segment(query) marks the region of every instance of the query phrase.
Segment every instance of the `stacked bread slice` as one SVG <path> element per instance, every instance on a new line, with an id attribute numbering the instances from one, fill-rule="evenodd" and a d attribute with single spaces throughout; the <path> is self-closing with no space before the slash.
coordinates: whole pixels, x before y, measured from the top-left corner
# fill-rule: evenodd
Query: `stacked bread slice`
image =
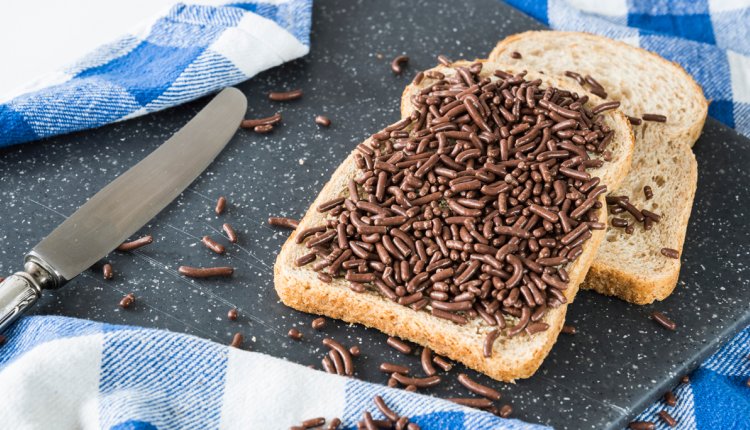
<path id="1" fill-rule="evenodd" d="M 619 100 L 622 112 L 631 117 L 639 118 L 646 114 L 666 115 L 666 122 L 643 122 L 632 127 L 636 141 L 631 170 L 619 188 L 612 190 L 612 195 L 627 196 L 634 206 L 656 213 L 662 218 L 648 230 L 637 224 L 630 235 L 625 229 L 610 227 L 582 287 L 638 304 L 645 304 L 668 297 L 676 286 L 680 269 L 680 259 L 671 258 L 660 253 L 663 248 L 673 249 L 681 254 L 697 184 L 697 165 L 691 148 L 699 136 L 706 118 L 708 104 L 701 89 L 689 74 L 678 65 L 648 51 L 599 36 L 574 32 L 535 31 L 518 34 L 499 42 L 490 55 L 490 60 L 518 68 L 558 75 L 573 72 L 583 76 L 589 75 L 604 87 L 608 100 Z M 648 199 L 644 191 L 646 185 L 653 190 L 653 197 Z M 592 93 L 593 100 L 605 101 Z M 622 215 L 610 214 L 610 219 Z"/>

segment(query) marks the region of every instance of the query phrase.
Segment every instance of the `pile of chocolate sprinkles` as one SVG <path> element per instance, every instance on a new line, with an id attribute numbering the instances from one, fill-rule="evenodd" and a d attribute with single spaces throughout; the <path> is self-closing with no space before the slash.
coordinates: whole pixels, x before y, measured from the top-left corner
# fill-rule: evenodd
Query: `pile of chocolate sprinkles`
<path id="1" fill-rule="evenodd" d="M 413 114 L 373 135 L 366 143 L 359 145 L 355 160 L 360 173 L 348 183 L 348 195 L 321 204 L 316 210 L 328 213 L 326 224 L 299 231 L 295 240 L 311 250 L 296 261 L 299 266 L 310 264 L 324 282 L 344 276 L 353 291 L 374 290 L 393 301 L 416 310 L 429 308 L 433 315 L 464 325 L 476 316 L 512 337 L 524 331 L 530 335 L 549 328 L 542 320 L 548 309 L 565 304 L 569 278 L 563 266 L 578 259 L 593 230 L 606 228 L 599 220 L 600 198 L 607 187 L 585 170 L 602 166 L 605 160 L 591 156 L 603 155 L 614 134 L 598 113 L 617 107 L 613 103 L 588 109 L 588 97 L 555 88 L 541 88 L 541 80 L 527 81 L 524 73 L 513 75 L 497 69 L 490 77 L 481 77 L 482 63 L 467 67 L 457 67 L 453 78 L 433 70 L 420 75 L 433 81 L 412 98 Z M 514 317 L 515 326 L 506 326 L 506 317 Z"/>

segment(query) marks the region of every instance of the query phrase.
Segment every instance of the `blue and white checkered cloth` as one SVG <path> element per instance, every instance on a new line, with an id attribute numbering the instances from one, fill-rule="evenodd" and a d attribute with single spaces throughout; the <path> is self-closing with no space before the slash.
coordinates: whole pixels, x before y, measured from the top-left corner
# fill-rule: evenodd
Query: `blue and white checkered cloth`
<path id="1" fill-rule="evenodd" d="M 534 430 L 546 428 L 496 416 L 439 399 L 329 374 L 265 355 L 217 344 L 192 336 L 156 330 L 112 325 L 62 317 L 25 317 L 8 330 L 6 344 L 0 348 L 0 422 L 2 429 L 103 429 L 107 430 L 230 429 L 287 429 L 313 417 L 340 418 L 343 422 L 341 429 L 353 430 L 365 410 L 370 411 L 375 419 L 385 419 L 372 402 L 373 396 L 380 395 L 392 409 L 427 430 L 482 429 Z"/>
<path id="2" fill-rule="evenodd" d="M 0 401 L 0 425 L 4 428 L 93 428 L 142 430 L 177 428 L 286 428 L 314 416 L 341 417 L 350 430 L 366 409 L 374 412 L 371 396 L 380 393 L 396 412 L 409 416 L 425 429 L 536 429 L 541 427 L 495 416 L 429 397 L 326 374 L 260 354 L 230 348 L 189 336 L 140 328 L 115 326 L 59 317 L 25 317 L 7 333 L 8 342 L 0 348 L 0 393 L 14 393 Z M 103 47 L 72 66 L 38 82 L 19 97 L 0 102 L 0 147 L 111 123 L 180 104 L 244 80 L 261 71 L 308 53 L 312 0 L 279 0 L 271 2 L 245 2 L 222 6 L 178 5 L 139 31 Z M 750 3 L 727 0 L 696 1 L 638 0 L 508 0 L 512 4 L 557 29 L 590 31 L 621 39 L 656 52 L 683 65 L 702 85 L 711 103 L 709 114 L 750 136 Z M 750 389 L 744 384 L 750 375 L 750 327 L 701 365 L 689 382 L 676 388 L 678 406 L 671 408 L 658 401 L 639 417 L 667 428 L 655 415 L 665 409 L 686 429 L 750 429 Z"/>
<path id="3" fill-rule="evenodd" d="M 678 63 L 698 81 L 710 103 L 708 114 L 750 138 L 750 2 L 746 0 L 505 0 L 510 4 L 556 30 L 583 31 L 608 36 L 657 53 L 667 59 Z"/>
<path id="4" fill-rule="evenodd" d="M 33 84 L 20 95 L 10 100 L 0 100 L 0 147 L 84 129 L 92 128 L 142 115 L 181 104 L 243 81 L 267 69 L 304 55 L 309 51 L 312 0 L 281 0 L 277 1 L 248 1 L 219 6 L 177 4 L 165 15 L 143 25 L 134 32 L 101 47 L 63 70 L 56 70 Z"/>

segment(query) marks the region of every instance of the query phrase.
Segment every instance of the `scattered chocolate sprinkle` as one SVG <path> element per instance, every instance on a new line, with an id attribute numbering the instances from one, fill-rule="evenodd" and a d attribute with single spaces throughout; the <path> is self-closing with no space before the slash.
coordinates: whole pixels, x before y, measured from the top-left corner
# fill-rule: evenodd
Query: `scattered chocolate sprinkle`
<path id="1" fill-rule="evenodd" d="M 288 337 L 292 339 L 297 341 L 301 340 L 303 336 L 301 332 L 297 329 L 295 328 L 291 328 L 288 332 Z"/>
<path id="2" fill-rule="evenodd" d="M 651 318 L 666 329 L 673 331 L 675 330 L 677 326 L 675 322 L 670 319 L 664 314 L 657 311 L 651 312 Z"/>
<path id="3" fill-rule="evenodd" d="M 570 335 L 575 335 L 577 331 L 575 326 L 569 325 L 563 325 L 561 332 L 562 333 Z"/>
<path id="4" fill-rule="evenodd" d="M 326 320 L 323 316 L 318 318 L 314 319 L 311 324 L 311 327 L 316 330 L 322 330 L 326 325 Z"/>
<path id="5" fill-rule="evenodd" d="M 486 409 L 492 406 L 492 401 L 486 398 L 448 398 L 445 400 L 448 400 L 463 406 L 473 407 L 479 409 Z"/>
<path id="6" fill-rule="evenodd" d="M 598 105 L 591 109 L 592 113 L 596 114 L 609 110 L 616 109 L 620 106 L 620 102 L 618 101 L 608 101 L 610 102 L 605 102 Z"/>
<path id="7" fill-rule="evenodd" d="M 130 293 L 126 295 L 120 300 L 119 305 L 121 308 L 126 309 L 130 307 L 134 302 L 135 301 L 135 297 L 133 293 Z"/>
<path id="8" fill-rule="evenodd" d="M 497 401 L 501 398 L 501 393 L 491 388 L 481 384 L 473 380 L 465 373 L 458 374 L 458 381 L 465 387 L 474 393 L 488 398 Z"/>
<path id="9" fill-rule="evenodd" d="M 361 354 L 361 348 L 357 345 L 350 347 L 349 350 L 350 352 L 353 357 L 359 357 Z"/>
<path id="10" fill-rule="evenodd" d="M 212 251 L 218 254 L 224 254 L 225 252 L 225 247 L 212 239 L 210 236 L 204 236 L 201 241 L 204 245 L 205 246 Z"/>
<path id="11" fill-rule="evenodd" d="M 674 407 L 676 404 L 677 399 L 672 391 L 667 391 L 664 395 L 664 400 L 667 405 L 670 406 Z"/>
<path id="12" fill-rule="evenodd" d="M 323 357 L 322 361 L 322 365 L 324 369 L 327 373 L 335 374 L 337 373 L 334 367 L 334 365 L 330 358 L 327 355 Z"/>
<path id="13" fill-rule="evenodd" d="M 263 125 L 259 125 L 254 127 L 253 130 L 255 133 L 262 134 L 266 134 L 271 132 L 274 128 L 274 126 L 269 124 L 265 124 Z"/>
<path id="14" fill-rule="evenodd" d="M 323 339 L 323 344 L 340 355 L 344 365 L 344 373 L 348 376 L 352 376 L 354 373 L 354 367 L 351 354 L 345 347 L 338 342 L 330 338 Z"/>
<path id="15" fill-rule="evenodd" d="M 653 191 L 651 187 L 647 185 L 645 186 L 644 186 L 643 190 L 646 200 L 651 200 L 649 199 L 653 198 Z"/>
<path id="16" fill-rule="evenodd" d="M 0 335 L 0 346 L 4 345 L 7 341 L 7 337 L 4 335 Z"/>
<path id="17" fill-rule="evenodd" d="M 319 125 L 324 127 L 328 127 L 331 125 L 331 121 L 327 116 L 321 115 L 317 115 L 315 118 L 315 123 Z"/>
<path id="18" fill-rule="evenodd" d="M 583 77 L 578 73 L 573 71 L 565 71 L 564 74 L 568 77 L 573 78 L 579 85 L 583 86 L 585 85 L 585 81 Z"/>
<path id="19" fill-rule="evenodd" d="M 324 417 L 316 417 L 318 418 L 314 418 L 308 419 L 306 420 L 301 423 L 302 427 L 306 429 L 316 427 L 323 425 L 326 421 Z"/>
<path id="20" fill-rule="evenodd" d="M 660 411 L 658 415 L 667 425 L 671 427 L 675 427 L 677 423 L 677 421 L 666 411 Z"/>
<path id="21" fill-rule="evenodd" d="M 253 119 L 246 119 L 242 121 L 240 127 L 245 128 L 254 128 L 261 125 L 274 125 L 278 123 L 283 119 L 280 113 L 277 113 L 272 116 L 263 118 Z"/>
<path id="22" fill-rule="evenodd" d="M 380 411 L 387 418 L 392 421 L 396 421 L 399 419 L 399 415 L 389 408 L 381 396 L 376 395 L 373 400 L 376 406 Z"/>
<path id="23" fill-rule="evenodd" d="M 515 51 L 510 54 L 511 58 L 516 59 L 520 59 L 522 58 L 522 54 L 518 52 Z"/>
<path id="24" fill-rule="evenodd" d="M 667 121 L 667 117 L 663 115 L 646 113 L 647 114 L 643 114 L 641 118 L 645 121 L 661 122 L 663 123 Z"/>
<path id="25" fill-rule="evenodd" d="M 222 227 L 228 239 L 231 243 L 237 243 L 237 235 L 235 231 L 231 225 L 227 223 L 224 223 Z"/>
<path id="26" fill-rule="evenodd" d="M 299 221 L 294 219 L 283 217 L 268 217 L 268 223 L 273 226 L 281 227 L 291 229 L 295 229 L 299 226 Z"/>
<path id="27" fill-rule="evenodd" d="M 406 391 L 412 392 L 416 392 L 417 390 L 417 386 L 412 384 L 413 385 L 408 385 L 403 389 Z"/>
<path id="28" fill-rule="evenodd" d="M 679 257 L 679 251 L 675 250 L 676 249 L 666 248 L 666 247 L 661 249 L 661 254 L 669 258 L 678 259 Z"/>
<path id="29" fill-rule="evenodd" d="M 651 422 L 645 421 L 635 421 L 629 423 L 628 428 L 632 430 L 654 430 L 655 428 L 655 424 Z"/>
<path id="30" fill-rule="evenodd" d="M 293 90 L 284 92 L 268 92 L 268 98 L 273 101 L 289 101 L 298 99 L 303 96 L 303 91 L 300 89 Z"/>
<path id="31" fill-rule="evenodd" d="M 185 276 L 193 278 L 224 277 L 228 277 L 232 275 L 235 269 L 231 267 L 201 267 L 181 266 L 177 269 L 179 273 Z"/>
<path id="32" fill-rule="evenodd" d="M 224 196 L 220 196 L 217 201 L 215 208 L 215 211 L 216 215 L 220 215 L 225 211 L 227 202 L 226 198 Z"/>
<path id="33" fill-rule="evenodd" d="M 342 423 L 340 419 L 336 417 L 331 420 L 327 428 L 327 430 L 338 430 L 338 429 L 341 424 Z"/>
<path id="34" fill-rule="evenodd" d="M 390 377 L 387 382 L 387 386 L 391 388 L 394 388 L 398 386 L 398 381 L 392 377 Z"/>
<path id="35" fill-rule="evenodd" d="M 427 376 L 434 376 L 437 372 L 433 364 L 432 357 L 432 350 L 428 347 L 424 347 L 421 353 L 420 361 L 424 372 Z"/>
<path id="36" fill-rule="evenodd" d="M 153 243 L 153 238 L 151 235 L 147 235 L 132 241 L 123 243 L 119 246 L 117 248 L 118 251 L 132 251 L 139 248 L 149 244 Z"/>
<path id="37" fill-rule="evenodd" d="M 405 55 L 399 55 L 392 60 L 390 65 L 392 70 L 395 74 L 401 74 L 403 70 L 403 66 L 407 64 L 409 60 L 409 57 Z"/>
<path id="38" fill-rule="evenodd" d="M 684 375 L 683 377 L 682 375 L 680 382 L 684 384 L 686 384 L 690 382 L 689 377 L 688 375 Z"/>
<path id="39" fill-rule="evenodd" d="M 411 346 L 399 339 L 391 336 L 389 336 L 386 342 L 391 347 L 404 354 L 411 354 L 413 350 Z"/>
<path id="40" fill-rule="evenodd" d="M 244 338 L 242 334 L 238 332 L 236 333 L 235 333 L 230 344 L 231 347 L 240 348 L 243 342 Z"/>
<path id="41" fill-rule="evenodd" d="M 404 366 L 388 362 L 384 362 L 379 365 L 379 370 L 385 373 L 393 374 L 394 373 L 398 373 L 408 375 L 410 372 L 409 368 Z"/>
<path id="42" fill-rule="evenodd" d="M 227 318 L 231 321 L 233 321 L 237 320 L 238 316 L 238 312 L 236 308 L 232 308 L 234 309 L 230 309 L 227 314 Z"/>
<path id="43" fill-rule="evenodd" d="M 345 375 L 344 364 L 341 356 L 334 350 L 328 350 L 328 356 L 333 363 L 336 374 L 341 376 Z"/>
<path id="44" fill-rule="evenodd" d="M 413 385 L 419 388 L 423 388 L 432 387 L 439 384 L 441 382 L 441 378 L 439 376 L 435 375 L 422 378 L 409 377 L 400 373 L 393 373 L 392 376 L 399 383 L 404 386 Z"/>
<path id="45" fill-rule="evenodd" d="M 503 418 L 509 418 L 513 411 L 512 405 L 506 404 L 500 408 L 499 412 L 499 416 Z"/>
<path id="46" fill-rule="evenodd" d="M 641 125 L 642 123 L 642 119 L 637 117 L 627 116 L 627 118 L 630 124 L 633 125 Z"/>
<path id="47" fill-rule="evenodd" d="M 451 370 L 453 366 L 454 365 L 444 358 L 437 355 L 433 357 L 433 362 L 444 371 L 447 372 Z"/>
<path id="48" fill-rule="evenodd" d="M 104 280 L 109 280 L 113 279 L 114 275 L 112 265 L 109 263 L 105 263 L 102 268 L 102 272 Z M 0 282 L 2 282 L 2 279 L 0 279 Z"/>

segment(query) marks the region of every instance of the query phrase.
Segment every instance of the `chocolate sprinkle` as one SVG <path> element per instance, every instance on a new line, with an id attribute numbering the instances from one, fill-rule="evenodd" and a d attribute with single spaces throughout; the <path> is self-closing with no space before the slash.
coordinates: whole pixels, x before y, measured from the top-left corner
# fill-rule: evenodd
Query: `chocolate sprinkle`
<path id="1" fill-rule="evenodd" d="M 321 126 L 325 127 L 329 127 L 331 124 L 331 120 L 326 116 L 321 115 L 317 115 L 315 118 L 315 123 Z"/>
<path id="2" fill-rule="evenodd" d="M 284 92 L 268 92 L 268 98 L 273 101 L 289 101 L 298 99 L 303 96 L 303 91 L 300 89 L 293 90 Z"/>
<path id="3" fill-rule="evenodd" d="M 409 58 L 409 57 L 405 55 L 399 55 L 392 60 L 390 65 L 392 70 L 395 74 L 401 74 L 403 70 L 404 65 L 408 64 Z"/>
<path id="4" fill-rule="evenodd" d="M 669 330 L 674 331 L 678 325 L 664 314 L 657 311 L 651 312 L 651 318 L 663 327 Z"/>
<path id="5" fill-rule="evenodd" d="M 642 119 L 645 121 L 661 122 L 663 123 L 667 121 L 667 117 L 663 115 L 646 113 L 642 115 Z"/>
<path id="6" fill-rule="evenodd" d="M 667 425 L 671 427 L 675 427 L 677 423 L 677 421 L 666 411 L 660 411 L 658 415 Z"/>
<path id="7" fill-rule="evenodd" d="M 655 428 L 655 424 L 651 422 L 645 421 L 635 421 L 629 423 L 628 428 L 632 430 L 654 430 Z"/>
<path id="8" fill-rule="evenodd" d="M 135 301 L 135 297 L 133 293 L 130 293 L 126 295 L 120 300 L 119 305 L 121 308 L 126 309 L 130 307 Z"/>
<path id="9" fill-rule="evenodd" d="M 132 251 L 152 243 L 154 238 L 150 235 L 148 235 L 129 242 L 122 243 L 120 246 L 116 247 L 118 251 Z"/>
<path id="10" fill-rule="evenodd" d="M 114 275 L 112 265 L 109 263 L 105 263 L 102 267 L 102 273 L 103 277 L 105 280 L 109 280 L 113 279 Z M 1 280 L 0 280 L 1 283 L 3 281 Z"/>
<path id="11" fill-rule="evenodd" d="M 292 339 L 297 341 L 301 340 L 303 336 L 301 332 L 297 329 L 295 328 L 291 328 L 288 332 L 288 337 Z"/>

